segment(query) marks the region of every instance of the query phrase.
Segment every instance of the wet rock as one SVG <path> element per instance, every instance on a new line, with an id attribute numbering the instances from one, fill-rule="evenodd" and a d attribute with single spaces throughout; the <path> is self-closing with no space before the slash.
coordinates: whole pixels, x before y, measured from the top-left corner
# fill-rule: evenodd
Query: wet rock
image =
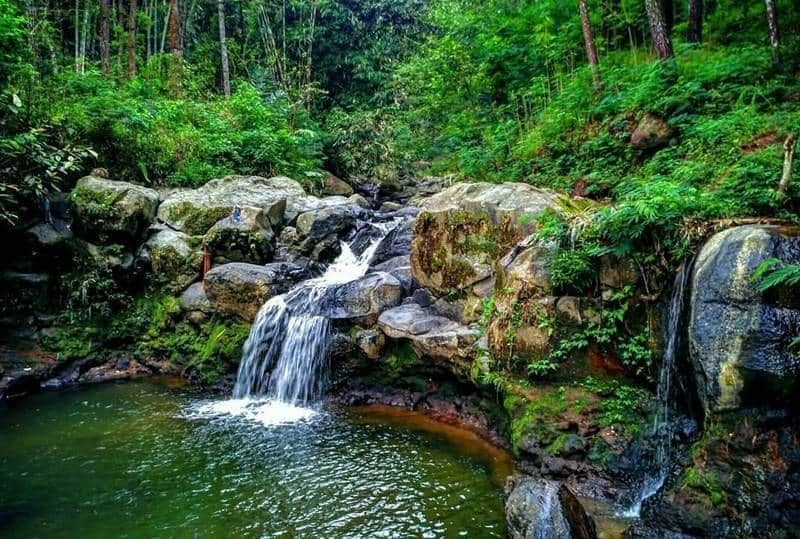
<path id="1" fill-rule="evenodd" d="M 326 305 L 324 311 L 331 320 L 348 320 L 354 323 L 368 325 L 374 324 L 381 312 L 388 308 L 399 304 L 402 296 L 402 289 L 399 281 L 387 273 L 373 273 L 355 281 L 345 284 L 334 289 L 329 297 L 325 299 Z"/>
<path id="2" fill-rule="evenodd" d="M 582 504 L 574 492 L 567 486 L 563 484 L 559 487 L 558 495 L 564 515 L 570 526 L 571 532 L 572 539 L 595 539 L 598 535 L 594 521 L 590 518 Z"/>
<path id="3" fill-rule="evenodd" d="M 187 319 L 196 324 L 202 323 L 208 316 L 214 312 L 214 308 L 208 298 L 203 283 L 198 282 L 191 285 L 184 291 L 181 297 L 181 308 Z"/>
<path id="4" fill-rule="evenodd" d="M 305 276 L 305 268 L 297 264 L 285 263 L 276 263 L 263 266 L 241 263 L 232 263 L 213 268 L 205 277 L 205 291 L 211 304 L 217 313 L 241 319 L 246 322 L 251 322 L 264 302 L 271 297 L 288 291 L 291 286 Z"/>
<path id="5" fill-rule="evenodd" d="M 376 265 L 401 256 L 410 257 L 415 217 L 406 217 L 385 236 L 376 248 L 372 258 L 371 263 Z"/>
<path id="6" fill-rule="evenodd" d="M 379 211 L 384 212 L 391 212 L 399 210 L 404 206 L 395 202 L 388 201 L 383 203 L 380 207 Z"/>
<path id="7" fill-rule="evenodd" d="M 376 360 L 381 358 L 382 356 L 386 341 L 385 335 L 379 330 L 375 329 L 360 330 L 355 337 L 358 348 L 363 352 L 366 357 Z"/>
<path id="8" fill-rule="evenodd" d="M 87 176 L 78 181 L 75 188 L 70 195 L 74 218 L 74 227 L 79 236 L 101 243 L 121 242 L 128 244 L 139 238 L 155 217 L 159 202 L 158 193 L 154 190 L 130 183 L 110 180 L 92 176 Z"/>
<path id="9" fill-rule="evenodd" d="M 327 173 L 322 181 L 323 186 L 321 192 L 324 195 L 331 196 L 335 195 L 342 196 L 348 196 L 353 195 L 354 191 L 352 187 L 346 182 L 337 177 L 331 173 Z"/>
<path id="10" fill-rule="evenodd" d="M 460 371 L 467 371 L 475 353 L 474 346 L 479 336 L 479 329 L 462 325 L 447 318 L 438 315 L 430 308 L 425 309 L 416 304 L 407 304 L 390 309 L 382 313 L 378 320 L 378 324 L 385 334 L 393 339 L 408 339 L 418 355 L 449 362 Z"/>
<path id="11" fill-rule="evenodd" d="M 460 183 L 420 202 L 421 212 L 416 220 L 411 252 L 412 270 L 415 280 L 437 296 L 468 289 L 477 283 L 493 276 L 497 262 L 534 229 L 533 220 L 546 210 L 555 207 L 557 194 L 519 183 L 491 184 L 487 183 Z"/>
<path id="12" fill-rule="evenodd" d="M 167 228 L 163 228 L 150 237 L 140 250 L 138 256 L 140 260 L 148 260 L 155 276 L 168 281 L 176 291 L 184 288 L 199 278 L 203 260 L 203 253 L 198 248 L 198 240 L 187 235 Z"/>
<path id="13" fill-rule="evenodd" d="M 799 384 L 800 359 L 790 347 L 800 327 L 800 290 L 796 287 L 782 287 L 763 294 L 757 292 L 751 278 L 758 265 L 768 258 L 775 257 L 787 263 L 800 263 L 800 233 L 797 229 L 774 226 L 747 225 L 730 229 L 713 236 L 703 247 L 696 260 L 692 282 L 691 310 L 689 324 L 689 344 L 699 398 L 707 412 L 716 412 L 754 406 L 774 407 L 794 401 Z"/>
<path id="14" fill-rule="evenodd" d="M 272 253 L 274 236 L 268 213 L 261 209 L 252 207 L 240 208 L 236 207 L 231 215 L 215 223 L 204 236 L 203 243 L 214 258 L 215 263 L 221 264 L 232 262 L 264 263 L 268 261 Z"/>
<path id="15" fill-rule="evenodd" d="M 517 475 L 509 478 L 506 484 L 506 490 L 507 498 L 505 511 L 509 537 L 516 539 L 560 539 L 572 537 L 570 526 L 564 514 L 559 497 L 559 483 L 542 479 Z"/>
<path id="16" fill-rule="evenodd" d="M 672 127 L 663 119 L 648 113 L 639 123 L 631 136 L 631 145 L 634 149 L 641 150 L 652 150 L 662 148 L 668 145 L 674 134 Z"/>
<path id="17" fill-rule="evenodd" d="M 212 180 L 197 189 L 176 192 L 168 196 L 158 209 L 158 218 L 172 228 L 193 235 L 204 235 L 215 223 L 232 215 L 234 208 L 250 208 L 262 214 L 264 219 L 272 226 L 282 226 L 287 210 L 306 203 L 308 196 L 298 182 L 285 177 L 265 178 L 254 176 L 230 176 L 224 178 Z"/>
<path id="18" fill-rule="evenodd" d="M 365 211 L 357 206 L 348 204 L 329 207 L 307 212 L 298 216 L 295 228 L 299 236 L 303 240 L 310 241 L 315 243 L 331 235 L 340 235 L 354 227 L 358 217 Z"/>
<path id="19" fill-rule="evenodd" d="M 362 208 L 367 209 L 371 207 L 369 202 L 366 198 L 359 194 L 354 194 L 347 198 L 348 203 L 354 204 Z"/>
<path id="20" fill-rule="evenodd" d="M 614 260 L 610 257 L 606 256 L 601 259 L 600 284 L 605 289 L 619 290 L 629 285 L 635 285 L 638 281 L 640 277 L 639 272 L 631 260 Z"/>

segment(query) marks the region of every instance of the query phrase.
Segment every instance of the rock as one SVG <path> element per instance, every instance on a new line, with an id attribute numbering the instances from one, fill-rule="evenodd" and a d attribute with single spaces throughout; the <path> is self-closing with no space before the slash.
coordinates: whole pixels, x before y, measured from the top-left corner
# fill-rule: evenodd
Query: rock
<path id="1" fill-rule="evenodd" d="M 559 482 L 516 475 L 509 478 L 506 484 L 507 499 L 505 509 L 509 537 L 513 539 L 562 539 L 572 537 L 572 531 L 562 509 L 559 497 Z"/>
<path id="2" fill-rule="evenodd" d="M 365 209 L 369 209 L 371 206 L 368 200 L 363 196 L 359 194 L 353 194 L 347 199 L 348 203 L 353 204 Z"/>
<path id="3" fill-rule="evenodd" d="M 614 261 L 610 256 L 604 256 L 601 261 L 600 282 L 602 288 L 607 289 L 618 290 L 630 285 L 635 285 L 638 281 L 640 277 L 639 272 L 631 260 L 624 260 Z"/>
<path id="4" fill-rule="evenodd" d="M 378 319 L 378 325 L 388 337 L 399 339 L 408 339 L 418 355 L 436 360 L 449 361 L 461 373 L 467 372 L 475 353 L 474 346 L 481 332 L 476 328 L 464 326 L 447 318 L 438 315 L 430 308 L 423 308 L 413 303 L 396 307 L 383 312 Z"/>
<path id="5" fill-rule="evenodd" d="M 423 308 L 428 307 L 432 305 L 434 301 L 429 291 L 425 289 L 417 289 L 413 294 L 413 301 L 418 305 Z"/>
<path id="6" fill-rule="evenodd" d="M 348 204 L 328 207 L 304 213 L 298 216 L 295 228 L 301 240 L 309 240 L 315 243 L 330 235 L 339 235 L 355 226 L 357 219 L 364 212 L 360 207 Z"/>
<path id="7" fill-rule="evenodd" d="M 325 299 L 327 305 L 324 309 L 327 316 L 333 320 L 348 320 L 358 324 L 370 325 L 375 323 L 379 314 L 387 308 L 399 305 L 402 295 L 402 289 L 399 281 L 387 273 L 373 273 L 355 281 L 340 286 L 334 289 L 329 297 Z"/>
<path id="8" fill-rule="evenodd" d="M 563 484 L 559 488 L 558 495 L 562 510 L 565 517 L 570 526 L 571 532 L 572 539 L 596 539 L 597 535 L 597 530 L 594 521 L 590 518 L 585 509 L 576 495 L 570 488 Z"/>
<path id="9" fill-rule="evenodd" d="M 181 297 L 181 309 L 185 314 L 187 319 L 197 324 L 202 323 L 209 315 L 213 313 L 214 309 L 206 294 L 203 283 L 198 282 L 191 285 L 184 291 Z"/>
<path id="10" fill-rule="evenodd" d="M 403 295 L 407 295 L 411 293 L 415 287 L 411 273 L 410 260 L 409 256 L 399 256 L 386 261 L 373 267 L 371 271 L 382 272 L 386 272 L 396 278 L 400 283 L 403 291 Z"/>
<path id="11" fill-rule="evenodd" d="M 385 336 L 380 330 L 372 329 L 358 331 L 355 338 L 358 348 L 370 359 L 381 359 L 386 342 Z"/>
<path id="12" fill-rule="evenodd" d="M 50 305 L 50 276 L 42 273 L 27 273 L 5 272 L 0 274 L 0 316 L 20 317 L 47 310 Z"/>
<path id="13" fill-rule="evenodd" d="M 371 260 L 371 264 L 376 265 L 396 257 L 405 256 L 410 256 L 413 236 L 415 217 L 407 217 L 400 223 L 395 226 L 381 241 L 376 248 Z"/>
<path id="14" fill-rule="evenodd" d="M 631 145 L 634 149 L 641 150 L 650 150 L 662 148 L 668 145 L 673 136 L 673 129 L 666 121 L 648 113 L 639 123 L 631 136 Z"/>
<path id="15" fill-rule="evenodd" d="M 59 230 L 52 224 L 48 223 L 41 223 L 30 228 L 26 231 L 26 235 L 33 245 L 37 246 L 40 250 L 51 249 L 68 241 L 73 238 L 73 234 L 69 229 L 65 227 Z"/>
<path id="16" fill-rule="evenodd" d="M 305 204 L 309 197 L 298 182 L 285 177 L 265 178 L 254 176 L 231 176 L 213 180 L 197 189 L 176 192 L 169 195 L 159 207 L 158 218 L 172 228 L 193 235 L 204 235 L 215 223 L 232 215 L 234 208 L 251 208 L 263 215 L 262 219 L 272 226 L 281 227 L 287 212 L 287 208 Z"/>
<path id="17" fill-rule="evenodd" d="M 268 213 L 258 207 L 235 208 L 231 215 L 215 223 L 204 236 L 203 243 L 214 258 L 215 263 L 222 264 L 232 262 L 266 263 L 272 254 L 274 236 Z"/>
<path id="18" fill-rule="evenodd" d="M 334 175 L 328 172 L 322 181 L 323 185 L 321 192 L 324 195 L 332 196 L 330 195 L 348 196 L 353 195 L 354 189 L 347 183 Z"/>
<path id="19" fill-rule="evenodd" d="M 75 188 L 70 195 L 70 200 L 73 207 L 75 231 L 83 237 L 102 243 L 117 241 L 130 244 L 135 241 L 154 220 L 159 202 L 159 196 L 155 190 L 130 183 L 110 180 L 92 176 L 87 176 L 78 181 Z"/>
<path id="20" fill-rule="evenodd" d="M 216 312 L 229 316 L 236 317 L 246 322 L 252 322 L 261 306 L 267 299 L 287 291 L 296 282 L 305 276 L 305 269 L 300 265 L 288 263 L 276 263 L 263 266 L 241 263 L 232 263 L 216 267 L 207 273 L 204 280 L 207 297 Z"/>
<path id="21" fill-rule="evenodd" d="M 400 204 L 395 202 L 387 201 L 382 204 L 379 209 L 380 212 L 393 212 L 398 210 L 404 207 Z"/>
<path id="22" fill-rule="evenodd" d="M 203 253 L 197 247 L 198 241 L 194 238 L 168 228 L 163 228 L 150 237 L 140 250 L 139 259 L 145 258 L 149 261 L 153 272 L 157 277 L 168 280 L 175 290 L 183 289 L 196 280 L 199 279 L 203 261 Z"/>
<path id="23" fill-rule="evenodd" d="M 491 277 L 496 263 L 525 237 L 535 230 L 533 220 L 546 210 L 555 207 L 557 194 L 520 183 L 491 184 L 487 183 L 459 183 L 421 202 L 421 211 L 416 221 L 411 251 L 412 273 L 418 284 L 440 297 L 452 292 L 468 290 L 473 284 Z"/>
<path id="24" fill-rule="evenodd" d="M 692 280 L 691 309 L 689 323 L 689 350 L 700 400 L 707 412 L 717 412 L 755 406 L 781 406 L 795 401 L 799 378 L 800 358 L 790 347 L 800 325 L 800 288 L 783 286 L 763 294 L 757 292 L 751 278 L 755 269 L 767 258 L 775 257 L 787 263 L 800 264 L 800 231 L 795 228 L 773 226 L 749 225 L 729 229 L 715 235 L 704 245 L 696 260 Z"/>

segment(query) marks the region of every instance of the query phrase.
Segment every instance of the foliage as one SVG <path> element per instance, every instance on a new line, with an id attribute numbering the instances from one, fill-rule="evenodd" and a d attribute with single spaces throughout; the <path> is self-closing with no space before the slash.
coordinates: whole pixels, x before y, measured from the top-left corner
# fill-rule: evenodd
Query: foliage
<path id="1" fill-rule="evenodd" d="M 751 282 L 756 285 L 756 289 L 762 293 L 774 288 L 781 286 L 795 287 L 800 284 L 800 265 L 792 264 L 787 264 L 776 258 L 768 258 L 758 266 L 751 277 Z"/>

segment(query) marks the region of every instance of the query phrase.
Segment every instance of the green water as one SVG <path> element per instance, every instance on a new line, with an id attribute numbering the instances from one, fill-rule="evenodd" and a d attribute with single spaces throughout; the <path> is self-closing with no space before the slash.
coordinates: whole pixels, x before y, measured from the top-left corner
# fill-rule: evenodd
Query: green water
<path id="1" fill-rule="evenodd" d="M 197 413 L 205 397 L 190 390 L 149 382 L 99 386 L 63 393 L 40 394 L 0 406 L 0 537 L 36 538 L 195 537 L 500 537 L 505 535 L 500 481 L 508 470 L 508 459 L 477 440 L 445 429 L 440 430 L 414 415 L 385 413 L 380 410 L 324 411 L 303 421 L 269 427 L 241 417 Z"/>

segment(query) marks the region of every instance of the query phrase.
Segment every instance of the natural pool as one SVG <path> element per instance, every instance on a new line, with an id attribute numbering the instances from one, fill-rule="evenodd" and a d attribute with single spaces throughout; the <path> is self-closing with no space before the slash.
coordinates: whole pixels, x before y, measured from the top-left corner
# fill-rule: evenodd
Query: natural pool
<path id="1" fill-rule="evenodd" d="M 506 535 L 500 484 L 512 468 L 508 456 L 468 432 L 437 424 L 416 414 L 383 409 L 327 410 L 289 423 L 269 425 L 270 410 L 209 405 L 207 396 L 178 386 L 153 381 L 91 387 L 68 392 L 40 394 L 0 406 L 0 537 L 68 537 L 73 538 L 148 537 L 454 537 L 500 537 Z"/>

